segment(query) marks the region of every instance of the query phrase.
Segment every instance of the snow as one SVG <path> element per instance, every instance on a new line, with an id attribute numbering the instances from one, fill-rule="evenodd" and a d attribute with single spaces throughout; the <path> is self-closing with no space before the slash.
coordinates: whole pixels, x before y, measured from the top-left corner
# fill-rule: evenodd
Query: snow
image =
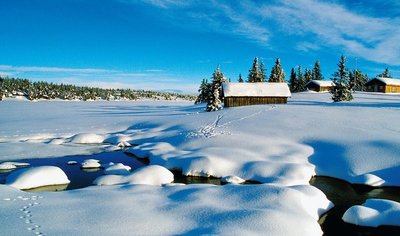
<path id="1" fill-rule="evenodd" d="M 131 173 L 122 175 L 120 171 L 115 174 L 116 170 L 107 172 L 104 173 L 107 175 L 98 177 L 93 183 L 96 185 L 105 185 L 128 184 L 140 184 L 161 186 L 161 185 L 170 183 L 174 181 L 173 173 L 164 167 L 156 165 L 150 165 L 137 169 Z M 121 168 L 118 169 L 121 170 Z"/>
<path id="2" fill-rule="evenodd" d="M 51 166 L 41 166 L 39 167 L 33 167 L 17 170 L 11 173 L 6 179 L 6 184 L 13 187 L 20 189 L 28 189 L 40 187 L 44 186 L 55 185 L 68 184 L 70 182 L 66 175 L 59 167 Z"/>
<path id="3" fill-rule="evenodd" d="M 126 175 L 130 173 L 131 167 L 129 166 L 127 166 L 121 163 L 116 163 L 118 164 L 113 164 L 106 168 L 105 167 L 104 173 L 107 175 Z"/>
<path id="4" fill-rule="evenodd" d="M 261 97 L 265 96 L 272 97 L 290 97 L 291 95 L 288 85 L 285 83 L 235 83 L 229 82 L 231 83 L 223 83 L 223 88 L 224 96 L 229 97 Z"/>
<path id="5" fill-rule="evenodd" d="M 1 163 L 0 166 L 0 170 L 10 170 L 15 169 L 18 167 L 16 166 L 15 165 L 10 163 L 11 162 L 4 162 L 6 163 Z"/>
<path id="6" fill-rule="evenodd" d="M 369 199 L 361 206 L 354 206 L 350 208 L 344 213 L 343 218 L 345 222 L 357 225 L 364 226 L 377 227 L 383 225 L 400 226 L 400 203 L 389 200 L 381 199 Z"/>
<path id="7" fill-rule="evenodd" d="M 376 79 L 384 83 L 384 84 L 391 85 L 400 85 L 400 79 L 389 78 L 379 77 L 374 78 Z"/>
<path id="8" fill-rule="evenodd" d="M 84 133 L 82 134 L 78 134 L 71 137 L 71 141 L 72 143 L 85 144 L 98 144 L 103 142 L 105 138 L 101 135 L 90 133 Z"/>
<path id="9" fill-rule="evenodd" d="M 333 82 L 329 80 L 330 81 L 326 80 L 313 80 L 309 81 L 306 85 L 306 87 L 309 83 L 313 83 L 319 86 L 324 87 L 329 87 L 334 86 Z"/>
<path id="10" fill-rule="evenodd" d="M 47 235 L 184 235 L 200 235 L 209 234 L 228 235 L 251 235 L 268 233 L 270 235 L 322 235 L 321 228 L 316 222 L 321 212 L 325 211 L 330 208 L 331 204 L 322 193 L 313 187 L 309 186 L 284 187 L 264 184 L 266 185 L 247 185 L 243 186 L 233 185 L 218 186 L 208 185 L 179 185 L 163 187 L 144 185 L 114 186 L 92 187 L 79 190 L 54 193 L 42 193 L 38 194 L 19 192 L 7 186 L 0 185 L 0 196 L 1 206 L 0 216 L 3 225 L 8 226 L 2 228 L 2 235 L 31 235 L 35 231 Z M 27 217 L 34 220 L 25 224 L 19 217 Z M 17 210 L 27 205 L 28 214 Z M 27 229 L 36 226 L 40 226 L 32 231 Z"/>
<path id="11" fill-rule="evenodd" d="M 84 160 L 81 164 L 81 168 L 86 169 L 95 168 L 99 168 L 101 167 L 101 163 L 100 165 L 99 160 L 95 159 L 88 159 Z"/>
<path id="12" fill-rule="evenodd" d="M 221 182 L 226 183 L 236 184 L 240 184 L 245 182 L 245 180 L 237 176 L 226 176 L 222 178 L 221 177 Z"/>
<path id="13" fill-rule="evenodd" d="M 204 105 L 193 105 L 187 102 L 66 102 L 40 101 L 35 103 L 9 100 L 0 102 L 0 110 L 5 111 L 0 118 L 0 158 L 1 162 L 34 158 L 60 157 L 79 154 L 86 155 L 121 149 L 118 145 L 124 141 L 134 146 L 122 150 L 150 160 L 150 169 L 135 170 L 125 175 L 105 175 L 96 180 L 96 184 L 116 186 L 93 186 L 79 190 L 51 193 L 40 193 L 44 197 L 33 213 L 45 235 L 97 234 L 118 235 L 126 233 L 167 235 L 176 234 L 262 234 L 269 231 L 271 235 L 322 235 L 321 229 L 317 222 L 318 216 L 327 211 L 331 206 L 321 191 L 310 186 L 308 182 L 313 175 L 321 175 L 339 178 L 353 183 L 368 184 L 374 186 L 400 186 L 398 175 L 400 171 L 400 127 L 397 122 L 400 112 L 400 96 L 371 93 L 355 93 L 353 102 L 331 103 L 330 94 L 304 93 L 294 93 L 286 105 L 260 105 L 226 109 L 215 112 L 204 112 Z M 33 204 L 32 195 L 0 184 L 0 218 L 5 226 L 2 232 L 6 235 L 20 235 L 27 234 L 32 225 L 22 226 L 18 215 L 23 201 L 18 195 Z M 225 177 L 258 181 L 265 184 L 245 186 L 232 184 L 222 186 L 169 184 L 173 180 L 170 171 L 176 169 L 187 175 Z M 112 222 L 114 227 L 109 227 L 110 219 L 119 219 Z M 76 138 L 85 142 L 72 142 Z M 101 164 L 90 160 L 90 164 Z M 103 214 L 98 214 L 100 206 Z"/>

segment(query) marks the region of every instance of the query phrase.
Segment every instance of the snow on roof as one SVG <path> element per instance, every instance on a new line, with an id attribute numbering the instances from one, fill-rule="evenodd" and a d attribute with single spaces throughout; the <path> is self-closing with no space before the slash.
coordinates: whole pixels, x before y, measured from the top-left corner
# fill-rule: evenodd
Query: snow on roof
<path id="1" fill-rule="evenodd" d="M 224 96 L 229 97 L 290 97 L 291 95 L 289 88 L 287 83 L 265 83 L 262 82 L 258 83 L 224 83 L 223 86 Z"/>
<path id="2" fill-rule="evenodd" d="M 377 77 L 374 79 L 376 79 L 388 85 L 400 85 L 400 79 L 387 78 L 383 77 Z"/>
<path id="3" fill-rule="evenodd" d="M 306 87 L 309 83 L 313 83 L 321 87 L 329 87 L 334 86 L 332 81 L 322 80 L 313 80 L 309 81 L 306 85 Z"/>

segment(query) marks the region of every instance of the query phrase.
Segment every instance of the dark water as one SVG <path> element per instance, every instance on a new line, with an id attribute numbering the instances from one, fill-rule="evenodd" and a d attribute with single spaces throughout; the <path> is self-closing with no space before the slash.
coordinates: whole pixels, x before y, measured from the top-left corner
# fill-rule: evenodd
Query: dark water
<path id="1" fill-rule="evenodd" d="M 50 165 L 51 166 L 56 166 L 62 169 L 66 174 L 71 182 L 69 185 L 48 186 L 27 190 L 32 192 L 43 191 L 56 191 L 77 189 L 86 187 L 92 185 L 92 182 L 99 176 L 103 175 L 103 169 L 99 168 L 87 169 L 80 169 L 80 163 L 87 159 L 98 159 L 103 164 L 107 164 L 111 162 L 117 163 L 121 163 L 130 166 L 133 170 L 146 165 L 134 158 L 127 157 L 123 152 L 108 152 L 104 153 L 87 156 L 70 156 L 59 158 L 32 159 L 22 160 L 18 160 L 18 162 L 25 162 L 30 164 L 30 167 Z M 0 173 L 0 184 L 4 184 L 7 175 L 9 175 L 10 171 L 4 171 Z M 67 162 L 69 161 L 75 161 L 78 163 L 75 165 L 68 165 Z"/>
<path id="2" fill-rule="evenodd" d="M 400 187 L 386 187 L 376 188 L 363 185 L 356 185 L 337 179 L 328 177 L 318 176 L 310 179 L 310 184 L 318 188 L 325 193 L 328 199 L 334 203 L 336 206 L 320 218 L 319 222 L 323 231 L 325 236 L 343 236 L 347 235 L 362 236 L 376 236 L 380 235 L 391 236 L 400 236 L 400 227 L 388 226 L 382 226 L 377 228 L 356 226 L 351 224 L 346 223 L 341 219 L 345 211 L 353 205 L 360 205 L 370 198 L 377 198 L 393 200 L 400 203 Z M 50 165 L 60 167 L 66 174 L 72 183 L 67 185 L 49 186 L 28 190 L 29 191 L 59 191 L 83 188 L 92 185 L 92 182 L 99 176 L 103 175 L 103 170 L 99 168 L 93 169 L 80 169 L 80 163 L 87 159 L 98 159 L 102 163 L 106 164 L 110 162 L 119 163 L 130 166 L 133 170 L 148 164 L 148 160 L 137 159 L 132 156 L 122 152 L 110 152 L 87 156 L 69 156 L 61 158 L 37 159 L 20 160 L 19 162 L 26 162 L 31 164 L 31 166 L 39 166 Z M 192 177 L 183 175 L 178 171 L 173 171 L 175 180 L 174 183 L 197 184 L 207 184 L 222 185 L 220 178 Z M 10 171 L 0 171 L 0 184 L 4 184 L 7 175 L 11 173 Z M 75 161 L 79 163 L 75 165 L 68 165 L 67 161 Z M 248 181 L 244 184 L 259 184 L 256 182 Z"/>
<path id="3" fill-rule="evenodd" d="M 379 188 L 362 185 L 356 185 L 334 178 L 318 176 L 311 179 L 310 184 L 318 188 L 325 193 L 328 199 L 334 203 L 336 206 L 320 218 L 319 222 L 323 231 L 325 236 L 349 235 L 360 236 L 376 236 L 380 235 L 385 236 L 400 236 L 400 227 L 392 226 L 381 226 L 377 228 L 356 226 L 352 224 L 345 223 L 341 218 L 347 209 L 354 205 L 362 205 L 367 199 L 374 198 L 387 199 L 400 202 L 400 187 L 381 187 Z"/>

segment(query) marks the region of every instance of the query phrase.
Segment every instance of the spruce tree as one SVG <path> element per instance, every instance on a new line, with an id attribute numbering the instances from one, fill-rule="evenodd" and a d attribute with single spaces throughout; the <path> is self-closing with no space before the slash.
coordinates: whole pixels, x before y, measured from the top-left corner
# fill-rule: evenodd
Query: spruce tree
<path id="1" fill-rule="evenodd" d="M 304 86 L 313 79 L 313 73 L 311 69 L 306 68 L 304 74 Z"/>
<path id="2" fill-rule="evenodd" d="M 291 92 L 297 92 L 298 84 L 296 73 L 294 68 L 292 66 L 290 77 L 289 83 L 290 83 L 289 87 Z"/>
<path id="3" fill-rule="evenodd" d="M 281 83 L 285 82 L 285 74 L 280 63 L 280 59 L 278 58 L 277 57 L 275 64 L 272 68 L 271 73 L 269 78 L 269 82 L 277 82 Z"/>
<path id="4" fill-rule="evenodd" d="M 314 65 L 314 67 L 312 73 L 313 80 L 323 80 L 324 78 L 321 72 L 320 66 L 320 62 L 321 61 L 317 60 Z"/>
<path id="5" fill-rule="evenodd" d="M 379 77 L 388 78 L 392 78 L 391 74 L 390 73 L 388 68 L 385 68 L 384 72 L 376 76 Z"/>
<path id="6" fill-rule="evenodd" d="M 343 54 L 340 61 L 338 65 L 338 70 L 333 74 L 333 78 L 332 78 L 334 86 L 332 88 L 330 92 L 332 93 L 332 99 L 334 102 L 345 101 L 349 101 L 353 99 L 350 83 L 348 73 L 348 69 L 345 64 L 346 62 L 346 58 Z"/>
<path id="7" fill-rule="evenodd" d="M 222 90 L 222 83 L 226 82 L 226 81 L 223 74 L 220 70 L 220 66 L 218 65 L 216 70 L 215 70 L 213 74 L 213 78 L 211 88 L 211 93 L 207 102 L 206 112 L 207 111 L 216 111 L 222 108 L 223 97 Z"/>
<path id="8" fill-rule="evenodd" d="M 305 80 L 303 74 L 301 65 L 298 66 L 297 75 L 297 90 L 295 91 L 300 92 L 305 91 Z"/>
<path id="9" fill-rule="evenodd" d="M 243 83 L 244 81 L 241 74 L 239 74 L 239 78 L 238 81 L 239 83 Z"/>
<path id="10" fill-rule="evenodd" d="M 3 86 L 4 80 L 0 75 L 0 101 L 2 101 L 4 92 L 4 87 Z"/>
<path id="11" fill-rule="evenodd" d="M 354 70 L 349 72 L 349 76 L 350 88 L 354 91 L 366 91 L 365 84 L 368 80 L 368 76 L 365 74 L 361 74 L 363 73 L 359 70 L 355 69 Z"/>
<path id="12" fill-rule="evenodd" d="M 265 66 L 263 61 L 261 61 L 260 65 L 259 69 L 260 67 L 260 77 L 258 82 L 264 82 L 266 81 L 266 77 Z"/>
<path id="13" fill-rule="evenodd" d="M 247 81 L 248 82 L 254 83 L 255 82 L 259 82 L 261 81 L 261 77 L 258 62 L 258 58 L 256 57 L 255 56 L 252 67 L 249 71 L 249 73 Z"/>
<path id="14" fill-rule="evenodd" d="M 211 84 L 207 82 L 209 81 L 207 79 L 203 79 L 200 86 L 198 90 L 199 94 L 195 102 L 195 104 L 206 102 L 207 102 L 209 97 L 210 97 L 211 89 Z"/>

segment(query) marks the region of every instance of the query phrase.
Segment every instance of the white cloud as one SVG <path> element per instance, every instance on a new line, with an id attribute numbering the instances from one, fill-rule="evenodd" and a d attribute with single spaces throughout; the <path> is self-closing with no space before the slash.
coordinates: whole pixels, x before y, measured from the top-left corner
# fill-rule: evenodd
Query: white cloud
<path id="1" fill-rule="evenodd" d="M 18 66 L 4 65 L 0 65 L 0 70 L 6 71 L 21 72 L 58 72 L 79 73 L 109 73 L 118 72 L 115 70 L 102 69 L 84 68 L 71 68 L 51 67 L 47 67 L 27 66 Z"/>

